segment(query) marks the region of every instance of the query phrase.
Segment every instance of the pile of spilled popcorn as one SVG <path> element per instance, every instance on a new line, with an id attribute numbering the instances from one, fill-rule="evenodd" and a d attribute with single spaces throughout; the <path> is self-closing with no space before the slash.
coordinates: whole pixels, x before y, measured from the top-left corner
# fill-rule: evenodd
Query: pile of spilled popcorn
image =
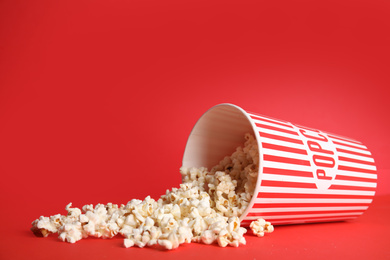
<path id="1" fill-rule="evenodd" d="M 124 238 L 124 244 L 126 248 L 134 246 L 141 247 L 159 245 L 166 249 L 174 249 L 185 243 L 197 242 L 207 244 L 218 243 L 220 247 L 231 246 L 236 247 L 247 244 L 244 235 L 248 231 L 241 226 L 239 218 L 245 210 L 251 199 L 256 185 L 259 160 L 257 142 L 251 134 L 245 134 L 245 142 L 244 147 L 238 147 L 232 155 L 226 157 L 209 171 L 205 168 L 189 168 L 181 167 L 182 183 L 179 188 L 173 188 L 169 190 L 156 201 L 149 196 L 143 200 L 133 199 L 125 205 L 108 204 L 86 205 L 81 208 L 72 207 L 72 202 L 66 206 L 67 216 L 58 214 L 48 217 L 42 216 L 32 222 L 32 230 L 35 235 L 47 237 L 50 233 L 58 233 L 60 240 L 73 243 L 89 236 L 104 238 L 111 238 L 120 233 Z M 271 224 L 260 218 L 249 225 L 255 235 L 260 237 L 275 230 Z"/>

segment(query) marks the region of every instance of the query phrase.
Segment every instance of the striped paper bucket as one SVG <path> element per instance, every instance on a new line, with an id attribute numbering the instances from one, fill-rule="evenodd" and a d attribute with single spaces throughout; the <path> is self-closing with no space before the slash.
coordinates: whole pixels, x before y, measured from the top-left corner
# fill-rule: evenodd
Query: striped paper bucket
<path id="1" fill-rule="evenodd" d="M 190 167 L 206 167 L 211 168 L 227 155 L 232 154 L 238 146 L 243 145 L 243 137 L 245 133 L 251 133 L 256 137 L 259 149 L 259 172 L 255 191 L 251 201 L 244 214 L 240 217 L 243 226 L 247 226 L 253 220 L 261 217 L 275 224 L 289 224 L 336 221 L 353 219 L 364 213 L 372 201 L 376 188 L 377 177 L 375 164 L 370 152 L 361 142 L 345 137 L 306 127 L 246 111 L 239 107 L 231 104 L 220 104 L 209 109 L 198 121 L 194 127 L 188 139 L 183 159 L 183 166 Z"/>

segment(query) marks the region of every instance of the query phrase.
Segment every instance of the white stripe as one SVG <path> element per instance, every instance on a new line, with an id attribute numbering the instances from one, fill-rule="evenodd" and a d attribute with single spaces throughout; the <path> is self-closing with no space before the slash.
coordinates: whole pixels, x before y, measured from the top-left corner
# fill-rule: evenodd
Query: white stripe
<path id="1" fill-rule="evenodd" d="M 263 161 L 262 165 L 265 167 L 275 168 L 283 170 L 283 169 L 288 170 L 296 170 L 300 171 L 313 172 L 312 168 L 311 166 L 307 166 L 291 164 L 282 164 L 278 162 L 267 161 Z M 337 170 L 337 175 L 344 176 L 357 177 L 371 179 L 377 179 L 377 174 L 367 173 L 356 172 L 341 170 Z"/>
<path id="2" fill-rule="evenodd" d="M 308 156 L 308 155 L 299 154 L 291 152 L 280 151 L 276 150 L 263 148 L 264 154 L 268 154 L 278 156 L 286 157 L 290 158 L 306 160 L 310 161 L 310 159 Z M 376 171 L 376 167 L 372 165 L 368 165 L 360 163 L 351 162 L 345 161 L 338 161 L 340 165 L 358 168 L 363 169 L 372 170 Z"/>
<path id="3" fill-rule="evenodd" d="M 275 150 L 271 149 L 267 149 L 263 148 L 263 154 L 265 154 L 277 156 L 281 157 L 292 158 L 296 159 L 305 160 L 310 162 L 310 159 L 308 155 L 294 153 L 290 152 Z"/>
<path id="4" fill-rule="evenodd" d="M 358 212 L 354 213 L 330 213 L 316 214 L 312 214 L 292 215 L 283 215 L 267 216 L 263 216 L 266 217 L 268 221 L 274 219 L 282 219 L 297 218 L 301 218 L 320 217 L 326 217 L 339 216 L 343 216 L 360 215 L 364 213 L 362 212 Z M 247 220 L 255 220 L 259 218 L 259 216 L 249 216 L 244 218 Z"/>
<path id="5" fill-rule="evenodd" d="M 312 177 L 302 177 L 290 176 L 275 174 L 269 174 L 263 173 L 261 179 L 264 180 L 280 181 L 293 182 L 311 183 L 315 183 L 315 179 Z"/>
<path id="6" fill-rule="evenodd" d="M 363 149 L 367 150 L 367 147 L 363 145 L 359 144 L 358 144 L 351 142 L 346 141 L 333 138 L 328 136 L 331 141 L 333 141 L 346 144 L 348 145 L 352 145 L 357 147 L 361 147 Z"/>
<path id="7" fill-rule="evenodd" d="M 278 162 L 268 161 L 264 161 L 263 159 L 263 166 L 266 167 L 281 169 L 294 170 L 302 171 L 313 172 L 313 171 L 312 167 L 308 166 L 292 164 L 286 164 L 284 163 L 282 164 Z"/>
<path id="8" fill-rule="evenodd" d="M 284 124 L 291 125 L 291 123 L 282 121 L 277 119 L 274 119 L 260 115 L 246 112 L 249 114 L 249 115 L 265 119 L 265 120 L 269 120 L 275 122 L 281 123 Z"/>
<path id="9" fill-rule="evenodd" d="M 324 190 L 305 188 L 301 188 L 279 187 L 268 187 L 264 186 L 266 187 L 260 187 L 260 192 L 265 193 L 278 193 L 299 194 L 303 194 L 324 195 L 357 195 L 368 196 L 372 196 L 376 193 L 373 191 L 365 191 L 343 190 Z M 261 196 L 261 194 L 258 195 Z"/>
<path id="10" fill-rule="evenodd" d="M 296 220 L 275 220 L 270 223 L 274 225 L 287 224 L 300 224 L 309 222 L 326 222 L 344 220 L 348 220 L 357 218 L 357 216 L 351 216 L 353 217 L 347 216 L 349 217 L 331 217 L 314 219 Z M 249 225 L 251 221 L 247 220 L 250 221 L 246 223 L 244 220 L 241 225 Z"/>
<path id="11" fill-rule="evenodd" d="M 338 180 L 334 180 L 333 179 L 332 184 L 337 185 L 353 186 L 364 187 L 376 188 L 377 186 L 377 184 L 376 183 L 368 182 L 352 181 Z"/>
<path id="12" fill-rule="evenodd" d="M 259 120 L 251 118 L 253 119 L 255 123 L 257 123 L 261 124 L 275 127 L 280 128 L 282 129 L 296 132 L 297 131 L 293 128 L 280 125 L 276 123 L 272 123 Z M 267 118 L 266 120 L 268 120 Z M 284 122 L 283 124 L 285 124 Z"/>
<path id="13" fill-rule="evenodd" d="M 371 153 L 367 150 L 362 150 L 354 148 L 344 146 L 336 144 L 335 143 L 335 147 L 342 149 L 351 151 L 356 152 L 363 154 L 365 154 L 371 156 Z M 366 156 L 365 158 L 367 158 Z"/>
<path id="14" fill-rule="evenodd" d="M 290 147 L 290 144 L 291 145 L 294 145 L 294 149 L 295 148 L 297 148 L 306 150 L 306 148 L 303 144 L 299 144 L 288 142 L 290 141 L 277 140 L 270 138 L 265 137 L 260 134 L 260 141 L 263 143 L 273 143 L 277 141 L 279 145 Z M 299 139 L 300 141 L 300 137 L 295 136 L 295 139 Z M 260 149 L 263 149 L 261 146 Z M 291 146 L 292 148 L 293 146 Z"/>
<path id="15" fill-rule="evenodd" d="M 276 174 L 269 174 L 263 173 L 261 178 L 262 180 L 279 181 L 289 182 L 310 183 L 315 183 L 315 179 L 312 177 L 310 177 L 288 176 Z M 374 188 L 376 187 L 376 183 L 366 182 L 355 181 L 337 180 L 332 180 L 332 184 L 337 185 L 355 186 L 366 187 L 370 187 Z"/>
<path id="16" fill-rule="evenodd" d="M 367 206 L 350 206 L 346 207 L 345 206 L 341 207 L 303 207 L 275 208 L 253 208 L 248 212 L 251 213 L 256 213 L 277 212 L 290 212 L 309 211 L 327 211 L 334 210 L 332 211 L 343 210 L 365 210 L 369 207 Z"/>
<path id="17" fill-rule="evenodd" d="M 337 177 L 338 175 L 342 176 L 357 177 L 371 179 L 377 179 L 377 174 L 364 173 L 348 171 L 340 170 L 337 171 Z"/>
<path id="18" fill-rule="evenodd" d="M 301 138 L 297 135 L 286 133 L 274 130 L 258 127 L 256 127 L 258 132 L 259 131 L 266 133 L 275 135 L 282 136 L 290 138 L 298 139 L 300 140 Z M 260 137 L 262 137 L 261 135 L 260 133 Z"/>
<path id="19" fill-rule="evenodd" d="M 268 143 L 278 145 L 287 147 L 291 148 L 295 148 L 300 149 L 307 151 L 305 146 L 301 144 L 299 144 L 288 142 L 288 144 L 287 145 L 286 141 L 282 141 L 274 139 L 266 138 L 263 137 L 264 141 L 266 139 L 267 141 L 263 143 Z M 261 147 L 260 149 L 265 149 Z"/>
<path id="20" fill-rule="evenodd" d="M 371 165 L 367 165 L 358 163 L 343 161 L 339 161 L 339 166 L 343 165 L 344 166 L 359 168 L 361 169 L 372 170 L 376 171 L 376 167 Z"/>
<path id="21" fill-rule="evenodd" d="M 364 156 L 356 155 L 351 154 L 342 152 L 336 151 L 338 156 L 348 157 L 348 158 L 361 160 L 369 162 L 375 162 L 373 158 L 369 158 Z M 341 160 L 340 161 L 341 163 Z"/>
<path id="22" fill-rule="evenodd" d="M 265 208 L 267 204 L 286 203 L 371 203 L 373 199 L 329 199 L 325 198 L 319 199 L 296 198 L 295 198 L 255 198 L 255 205 L 256 203 L 264 205 Z"/>

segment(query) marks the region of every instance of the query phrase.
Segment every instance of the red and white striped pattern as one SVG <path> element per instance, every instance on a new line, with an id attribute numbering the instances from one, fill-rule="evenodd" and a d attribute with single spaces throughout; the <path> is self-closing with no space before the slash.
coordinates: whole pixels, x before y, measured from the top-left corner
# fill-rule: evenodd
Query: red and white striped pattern
<path id="1" fill-rule="evenodd" d="M 310 152 L 307 144 L 301 134 L 297 131 L 298 127 L 288 122 L 267 117 L 253 113 L 247 113 L 255 126 L 255 131 L 259 133 L 260 141 L 260 168 L 258 193 L 254 195 L 254 203 L 242 221 L 242 225 L 249 225 L 252 220 L 262 217 L 273 224 L 288 224 L 333 221 L 352 219 L 362 214 L 369 206 L 375 193 L 377 176 L 375 164 L 371 154 L 364 145 L 357 141 L 344 137 L 316 130 L 319 137 L 324 137 L 335 152 L 330 152 L 336 162 L 334 170 L 336 174 L 328 181 L 329 185 L 322 189 L 318 184 L 315 166 L 310 158 Z"/>

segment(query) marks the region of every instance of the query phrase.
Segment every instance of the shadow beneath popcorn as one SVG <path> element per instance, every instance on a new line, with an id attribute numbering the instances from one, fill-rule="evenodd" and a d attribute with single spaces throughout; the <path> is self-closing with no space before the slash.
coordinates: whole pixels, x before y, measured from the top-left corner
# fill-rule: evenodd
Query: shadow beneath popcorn
<path id="1" fill-rule="evenodd" d="M 126 248 L 123 243 L 124 239 L 120 234 L 112 238 L 105 239 L 94 237 L 89 237 L 76 242 L 77 243 L 71 244 L 60 240 L 57 233 L 51 234 L 46 237 L 36 237 L 31 230 L 19 230 L 23 235 L 35 239 L 40 242 L 43 240 L 36 238 L 41 238 L 48 242 L 43 244 L 50 244 L 65 245 L 60 248 L 68 247 L 73 248 L 74 245 L 82 246 L 82 248 L 92 248 L 99 247 L 99 243 L 109 244 L 109 247 L 118 248 L 122 248 L 130 252 L 133 250 L 145 250 L 150 252 L 149 250 L 160 252 L 173 252 L 187 250 L 191 249 L 191 250 L 195 249 L 199 246 L 211 248 L 223 248 L 219 246 L 217 242 L 211 244 L 195 243 L 186 244 L 188 243 L 181 244 L 178 248 L 170 250 L 166 249 L 160 245 L 146 246 L 142 248 L 135 246 L 128 248 Z M 347 221 L 324 222 L 318 223 L 305 223 L 305 225 L 289 224 L 275 226 L 275 231 L 271 233 L 267 233 L 262 237 L 258 237 L 252 232 L 250 228 L 246 227 L 247 233 L 244 235 L 247 241 L 247 244 L 257 244 L 257 241 L 263 241 L 262 244 L 271 244 L 281 239 L 281 237 L 295 237 L 297 240 L 297 234 L 302 235 L 302 233 L 309 232 L 309 230 L 316 232 L 320 230 L 325 230 L 330 228 L 334 230 L 336 227 L 345 228 L 345 227 L 355 225 L 356 220 L 349 220 Z M 245 248 L 247 245 L 240 245 L 239 248 Z M 235 247 L 227 246 L 225 248 L 235 249 Z"/>

